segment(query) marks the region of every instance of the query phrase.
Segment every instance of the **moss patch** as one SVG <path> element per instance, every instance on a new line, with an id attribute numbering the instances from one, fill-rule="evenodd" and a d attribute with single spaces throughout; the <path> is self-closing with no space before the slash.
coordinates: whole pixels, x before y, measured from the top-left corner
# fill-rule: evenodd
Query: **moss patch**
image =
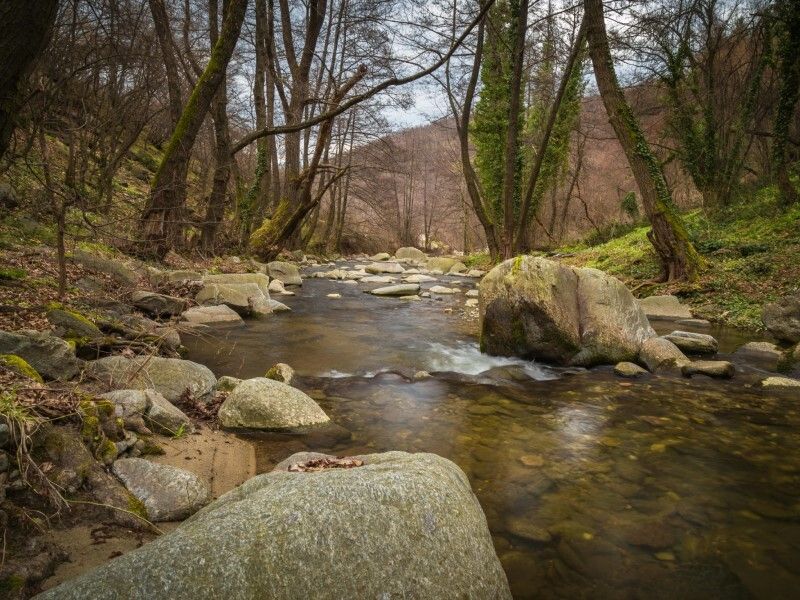
<path id="1" fill-rule="evenodd" d="M 41 376 L 29 363 L 19 356 L 10 354 L 0 355 L 0 363 L 10 369 L 22 375 L 40 383 L 44 383 Z"/>

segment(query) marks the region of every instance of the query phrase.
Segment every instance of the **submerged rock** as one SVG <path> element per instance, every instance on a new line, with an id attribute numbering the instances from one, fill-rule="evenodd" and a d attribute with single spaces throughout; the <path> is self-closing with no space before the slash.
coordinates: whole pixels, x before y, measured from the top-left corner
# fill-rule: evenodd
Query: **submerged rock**
<path id="1" fill-rule="evenodd" d="M 770 388 L 774 387 L 778 388 L 791 387 L 800 387 L 800 380 L 786 377 L 773 376 L 775 377 L 769 377 L 762 380 L 761 385 L 764 387 Z"/>
<path id="2" fill-rule="evenodd" d="M 182 520 L 192 515 L 211 500 L 211 491 L 208 484 L 193 473 L 172 466 L 154 463 L 140 458 L 126 458 L 115 461 L 112 466 L 113 473 L 123 482 L 125 486 L 144 506 L 149 520 L 154 522 Z"/>
<path id="3" fill-rule="evenodd" d="M 0 355 L 15 355 L 23 359 L 45 379 L 51 380 L 55 379 L 64 380 L 70 379 L 77 375 L 83 365 L 83 361 L 77 358 L 73 347 L 64 340 L 49 333 L 30 330 L 21 330 L 14 332 L 0 331 Z"/>
<path id="4" fill-rule="evenodd" d="M 359 457 L 365 465 L 353 468 L 331 468 L 313 472 L 274 472 L 256 476 L 212 503 L 171 532 L 135 550 L 42 594 L 43 599 L 165 598 L 195 600 L 218 598 L 247 598 L 339 600 L 346 598 L 438 598 L 511 599 L 508 583 L 492 544 L 485 517 L 465 475 L 454 463 L 435 455 L 392 452 Z"/>
<path id="5" fill-rule="evenodd" d="M 112 386 L 136 389 L 153 389 L 163 395 L 166 400 L 174 403 L 187 391 L 198 399 L 202 399 L 212 392 L 217 379 L 207 367 L 191 361 L 178 359 L 157 357 L 145 357 L 129 358 L 122 356 L 111 356 L 88 362 L 86 366 L 86 374 L 96 378 Z"/>
<path id="6" fill-rule="evenodd" d="M 419 291 L 421 287 L 417 284 L 400 284 L 398 285 L 388 286 L 375 289 L 368 292 L 373 295 L 380 296 L 403 296 L 416 295 Z"/>
<path id="7" fill-rule="evenodd" d="M 734 358 L 741 361 L 751 363 L 760 368 L 776 371 L 783 358 L 783 352 L 775 344 L 768 342 L 748 342 L 736 350 L 733 354 Z"/>
<path id="8" fill-rule="evenodd" d="M 682 331 L 675 331 L 663 337 L 676 345 L 681 351 L 691 354 L 715 354 L 718 350 L 718 342 L 714 337 L 706 334 Z"/>
<path id="9" fill-rule="evenodd" d="M 764 306 L 762 319 L 765 326 L 777 339 L 792 343 L 800 342 L 800 291 L 792 295 L 788 295 L 775 302 L 769 303 Z"/>
<path id="10" fill-rule="evenodd" d="M 245 380 L 235 387 L 223 403 L 218 413 L 218 418 L 221 425 L 228 428 L 244 428 L 274 430 L 286 430 L 327 423 L 329 418 L 314 400 L 301 391 L 279 381 L 263 377 Z"/>
<path id="11" fill-rule="evenodd" d="M 644 313 L 622 282 L 597 270 L 571 267 L 538 257 L 520 257 L 503 262 L 484 277 L 480 284 L 481 349 L 491 354 L 535 358 L 566 365 L 586 366 L 636 360 L 642 343 L 655 335 Z"/>
<path id="12" fill-rule="evenodd" d="M 639 304 L 642 308 L 649 319 L 663 319 L 667 320 L 680 319 L 689 319 L 693 316 L 689 307 L 682 304 L 676 296 L 670 295 L 660 295 L 647 297 L 639 300 Z"/>

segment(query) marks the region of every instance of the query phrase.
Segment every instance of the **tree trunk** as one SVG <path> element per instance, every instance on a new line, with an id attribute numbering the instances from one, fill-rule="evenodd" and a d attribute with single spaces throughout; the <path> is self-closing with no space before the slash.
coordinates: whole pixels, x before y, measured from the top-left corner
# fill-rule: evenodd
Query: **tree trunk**
<path id="1" fill-rule="evenodd" d="M 0 159 L 5 155 L 14 129 L 15 118 L 20 108 L 20 85 L 49 41 L 59 6 L 58 0 L 4 0 L 0 5 Z"/>
<path id="2" fill-rule="evenodd" d="M 173 127 L 176 127 L 181 116 L 182 110 L 181 83 L 177 63 L 173 49 L 174 45 L 171 32 L 169 17 L 163 0 L 149 0 L 149 5 L 164 64 L 167 81 L 170 119 Z"/>
<path id="3" fill-rule="evenodd" d="M 773 158 L 774 169 L 783 202 L 789 204 L 800 202 L 800 196 L 789 178 L 789 161 L 787 157 L 787 144 L 790 126 L 800 94 L 800 32 L 800 8 L 796 0 L 782 0 L 776 4 L 781 30 L 778 45 L 778 73 L 780 88 L 774 127 Z"/>
<path id="4" fill-rule="evenodd" d="M 674 207 L 670 193 L 660 165 L 651 151 L 639 124 L 625 98 L 615 73 L 605 27 L 602 0 L 584 0 L 589 49 L 600 94 L 615 133 L 624 151 L 641 193 L 643 206 L 652 228 L 648 236 L 655 249 L 661 263 L 661 280 L 696 279 L 701 263 L 701 259 L 692 245 L 682 221 Z"/>
<path id="5" fill-rule="evenodd" d="M 195 140 L 218 89 L 225 77 L 227 66 L 236 45 L 244 17 L 248 0 L 230 0 L 218 41 L 213 48 L 208 64 L 198 80 L 168 144 L 151 186 L 151 193 L 140 219 L 141 254 L 162 257 L 182 239 L 185 224 L 183 215 L 186 193 L 186 180 L 190 155 Z"/>

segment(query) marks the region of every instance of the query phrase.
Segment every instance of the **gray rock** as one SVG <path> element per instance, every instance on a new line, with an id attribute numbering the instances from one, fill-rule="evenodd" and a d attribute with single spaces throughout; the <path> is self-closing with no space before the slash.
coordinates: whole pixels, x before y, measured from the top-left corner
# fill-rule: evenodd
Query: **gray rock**
<path id="1" fill-rule="evenodd" d="M 190 282 L 195 282 L 203 280 L 203 275 L 197 271 L 187 270 L 180 270 L 162 271 L 155 269 L 150 269 L 148 273 L 150 283 L 154 286 L 158 286 L 166 284 L 171 284 L 184 285 Z"/>
<path id="2" fill-rule="evenodd" d="M 775 344 L 768 342 L 748 342 L 736 350 L 732 356 L 739 361 L 750 363 L 760 368 L 768 370 L 777 370 L 779 364 L 783 358 L 783 353 Z"/>
<path id="3" fill-rule="evenodd" d="M 614 366 L 614 373 L 619 376 L 629 378 L 636 378 L 648 373 L 649 372 L 633 362 L 621 362 Z"/>
<path id="4" fill-rule="evenodd" d="M 395 253 L 395 259 L 403 261 L 407 261 L 417 263 L 424 263 L 427 259 L 427 255 L 422 251 L 414 247 L 400 247 Z"/>
<path id="5" fill-rule="evenodd" d="M 481 280 L 479 287 L 481 331 L 481 349 L 491 354 L 539 359 L 566 365 L 588 366 L 636 360 L 643 341 L 655 335 L 643 312 L 622 282 L 595 269 L 574 268 L 538 257 L 520 257 L 502 262 Z"/>
<path id="6" fill-rule="evenodd" d="M 718 343 L 716 339 L 710 335 L 683 331 L 675 331 L 663 337 L 673 343 L 682 351 L 689 354 L 716 354 L 718 350 Z"/>
<path id="7" fill-rule="evenodd" d="M 711 327 L 711 322 L 705 319 L 695 318 L 691 318 L 689 319 L 680 319 L 676 321 L 677 325 L 694 327 L 701 328 L 707 328 Z"/>
<path id="8" fill-rule="evenodd" d="M 367 292 L 373 295 L 380 296 L 403 296 L 414 295 L 418 293 L 420 289 L 419 284 L 401 284 L 378 288 Z"/>
<path id="9" fill-rule="evenodd" d="M 378 283 L 382 284 L 393 283 L 396 281 L 396 277 L 387 276 L 369 276 L 363 277 L 360 281 L 363 283 Z"/>
<path id="10" fill-rule="evenodd" d="M 148 519 L 153 522 L 182 520 L 194 514 L 211 500 L 211 491 L 209 485 L 193 473 L 169 465 L 157 464 L 141 458 L 124 458 L 114 462 L 112 468 L 114 473 L 134 496 L 144 504 Z"/>
<path id="11" fill-rule="evenodd" d="M 265 296 L 269 298 L 269 287 L 270 281 L 268 276 L 263 273 L 236 273 L 234 274 L 217 274 L 207 275 L 203 277 L 203 283 L 210 283 L 228 285 L 256 284 Z"/>
<path id="12" fill-rule="evenodd" d="M 663 338 L 656 337 L 643 341 L 639 355 L 639 360 L 646 366 L 649 371 L 654 372 L 665 370 L 679 370 L 691 361 L 671 342 Z"/>
<path id="13" fill-rule="evenodd" d="M 165 398 L 161 393 L 151 389 L 122 389 L 103 394 L 99 398 L 107 399 L 115 405 L 115 415 L 125 420 L 134 415 L 142 415 L 147 425 L 156 431 L 168 435 L 174 435 L 181 430 L 187 433 L 194 432 L 194 425 L 189 417 Z"/>
<path id="14" fill-rule="evenodd" d="M 269 295 L 264 293 L 263 288 L 257 284 L 252 283 L 208 283 L 198 292 L 195 298 L 199 304 L 212 305 L 226 305 L 241 315 L 248 316 L 269 312 Z"/>
<path id="15" fill-rule="evenodd" d="M 660 296 L 652 296 L 639 300 L 640 305 L 644 311 L 648 318 L 669 320 L 678 319 L 687 319 L 692 318 L 692 313 L 688 306 L 682 304 L 678 298 L 672 295 L 662 295 Z"/>
<path id="16" fill-rule="evenodd" d="M 277 363 L 266 372 L 265 377 L 290 385 L 294 379 L 295 373 L 294 369 L 289 365 L 285 363 Z"/>
<path id="17" fill-rule="evenodd" d="M 48 320 L 54 327 L 58 335 L 69 338 L 80 338 L 97 339 L 103 337 L 103 334 L 95 324 L 82 315 L 71 311 L 53 308 L 47 311 L 46 315 Z"/>
<path id="18" fill-rule="evenodd" d="M 302 286 L 302 279 L 298 269 L 294 264 L 278 261 L 274 261 L 267 264 L 268 273 L 270 278 L 279 280 L 286 286 L 294 285 L 295 286 Z"/>
<path id="19" fill-rule="evenodd" d="M 74 349 L 64 340 L 48 333 L 30 330 L 20 330 L 16 332 L 0 331 L 0 354 L 12 354 L 21 357 L 28 363 L 45 379 L 52 379 L 68 380 L 78 374 L 84 362 L 76 357 Z"/>
<path id="20" fill-rule="evenodd" d="M 523 539 L 537 543 L 549 543 L 552 538 L 551 534 L 544 528 L 536 525 L 531 518 L 526 516 L 508 515 L 504 521 L 507 532 Z"/>
<path id="21" fill-rule="evenodd" d="M 430 287 L 428 291 L 432 294 L 447 295 L 451 295 L 456 294 L 460 292 L 460 288 L 450 288 L 443 286 L 438 285 Z"/>
<path id="22" fill-rule="evenodd" d="M 135 284 L 138 280 L 140 275 L 138 271 L 122 261 L 106 258 L 96 254 L 90 253 L 80 249 L 75 249 L 68 258 L 74 262 L 92 271 L 104 273 L 111 276 L 120 283 L 131 285 Z"/>
<path id="23" fill-rule="evenodd" d="M 7 423 L 0 423 L 0 448 L 5 448 L 9 443 L 11 438 L 10 431 L 9 427 Z"/>
<path id="24" fill-rule="evenodd" d="M 413 274 L 404 278 L 404 281 L 408 283 L 421 283 L 432 282 L 437 281 L 435 277 L 430 276 L 422 274 Z"/>
<path id="25" fill-rule="evenodd" d="M 378 253 L 368 258 L 372 261 L 388 261 L 391 257 L 392 256 L 388 253 L 384 252 L 382 253 Z"/>
<path id="26" fill-rule="evenodd" d="M 466 273 L 468 269 L 465 264 L 459 261 L 456 261 L 450 268 L 447 272 L 452 275 L 455 274 Z"/>
<path id="27" fill-rule="evenodd" d="M 96 378 L 112 386 L 134 389 L 153 389 L 163 395 L 166 400 L 173 402 L 178 401 L 187 390 L 197 399 L 203 399 L 213 391 L 216 379 L 212 372 L 206 367 L 195 362 L 179 359 L 156 357 L 146 357 L 128 358 L 121 356 L 110 356 L 86 363 L 86 374 Z"/>
<path id="28" fill-rule="evenodd" d="M 688 364 L 682 366 L 681 370 L 684 376 L 689 377 L 700 374 L 711 377 L 729 379 L 733 377 L 735 373 L 735 369 L 734 365 L 727 361 L 693 361 Z"/>
<path id="29" fill-rule="evenodd" d="M 775 302 L 769 303 L 764 306 L 762 318 L 763 322 L 766 327 L 777 339 L 793 343 L 800 342 L 800 292 L 795 293 L 784 297 Z"/>
<path id="30" fill-rule="evenodd" d="M 271 294 L 288 295 L 295 295 L 295 293 L 290 291 L 286 290 L 283 282 L 277 279 L 273 279 L 269 284 L 269 291 Z"/>
<path id="31" fill-rule="evenodd" d="M 275 430 L 285 430 L 328 423 L 329 418 L 314 400 L 301 391 L 281 382 L 266 378 L 255 378 L 243 381 L 232 390 L 218 411 L 218 418 L 221 425 L 228 428 L 245 428 Z"/>
<path id="32" fill-rule="evenodd" d="M 761 383 L 762 387 L 773 388 L 800 387 L 800 380 L 786 377 L 774 376 L 763 379 Z"/>
<path id="33" fill-rule="evenodd" d="M 181 314 L 181 319 L 191 324 L 199 324 L 212 325 L 216 324 L 233 325 L 244 325 L 244 322 L 239 314 L 226 305 L 223 304 L 214 306 L 200 306 L 191 308 Z"/>
<path id="34" fill-rule="evenodd" d="M 287 312 L 291 311 L 291 308 L 284 304 L 271 298 L 268 302 L 270 308 L 272 312 Z"/>
<path id="35" fill-rule="evenodd" d="M 171 316 L 178 315 L 185 311 L 188 303 L 185 299 L 144 290 L 136 290 L 131 295 L 131 301 L 134 306 L 154 316 Z"/>
<path id="36" fill-rule="evenodd" d="M 399 264 L 395 262 L 377 262 L 369 264 L 365 268 L 366 273 L 378 274 L 384 273 L 397 274 L 401 274 L 404 272 L 404 268 Z"/>
<path id="37" fill-rule="evenodd" d="M 338 600 L 349 598 L 511 599 L 507 579 L 496 556 L 483 512 L 462 471 L 451 462 L 435 455 L 393 452 L 362 457 L 365 466 L 308 473 L 276 472 L 256 476 L 209 505 L 171 532 L 139 548 L 42 594 L 42 600 L 108 600 L 120 598 L 169 598 L 177 600 L 209 600 L 213 598 L 248 598 Z"/>

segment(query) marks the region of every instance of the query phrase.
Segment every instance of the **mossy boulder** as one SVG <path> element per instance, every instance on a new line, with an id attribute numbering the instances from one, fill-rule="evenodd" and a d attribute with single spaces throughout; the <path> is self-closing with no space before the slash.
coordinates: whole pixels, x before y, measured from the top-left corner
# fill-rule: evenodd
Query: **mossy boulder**
<path id="1" fill-rule="evenodd" d="M 456 263 L 456 259 L 447 257 L 435 257 L 428 259 L 425 268 L 430 271 L 438 271 L 447 274 Z"/>
<path id="2" fill-rule="evenodd" d="M 481 335 L 481 349 L 489 354 L 537 359 L 558 364 L 586 366 L 636 360 L 642 343 L 655 335 L 644 313 L 622 282 L 598 270 L 572 267 L 537 257 L 519 257 L 506 261 L 494 268 L 482 280 L 479 286 Z"/>
<path id="3" fill-rule="evenodd" d="M 784 297 L 775 302 L 768 303 L 764 306 L 762 319 L 765 326 L 777 339 L 792 343 L 800 342 L 800 292 Z"/>
<path id="4" fill-rule="evenodd" d="M 21 330 L 14 332 L 0 331 L 0 354 L 7 355 L 15 355 L 23 359 L 45 379 L 50 380 L 56 379 L 67 380 L 72 378 L 80 372 L 83 362 L 75 356 L 75 348 L 66 341 L 49 333 L 31 330 Z"/>
<path id="5" fill-rule="evenodd" d="M 436 455 L 392 452 L 357 457 L 365 464 L 351 468 L 328 468 L 313 472 L 276 471 L 254 477 L 196 513 L 170 533 L 42 594 L 41 600 L 60 599 L 163 598 L 197 600 L 216 598 L 247 598 L 339 600 L 346 598 L 466 598 L 504 600 L 511 598 L 507 578 L 496 555 L 484 515 L 464 473 L 454 463 Z M 305 459 L 307 455 L 288 460 L 295 464 Z M 312 457 L 336 461 L 332 457 Z"/>
<path id="6" fill-rule="evenodd" d="M 426 263 L 428 256 L 422 251 L 415 247 L 400 247 L 395 253 L 395 259 L 399 261 L 403 261 L 421 264 Z"/>
<path id="7" fill-rule="evenodd" d="M 5 355 L 0 355 L 0 364 L 7 368 L 8 368 L 15 372 L 39 383 L 43 383 L 43 380 L 41 376 L 29 363 L 19 356 L 11 354 L 7 354 Z"/>
<path id="8" fill-rule="evenodd" d="M 95 324 L 85 316 L 75 311 L 65 309 L 61 307 L 51 307 L 46 314 L 48 320 L 55 328 L 58 335 L 65 338 L 76 339 L 84 338 L 94 340 L 101 338 L 103 334 Z"/>

